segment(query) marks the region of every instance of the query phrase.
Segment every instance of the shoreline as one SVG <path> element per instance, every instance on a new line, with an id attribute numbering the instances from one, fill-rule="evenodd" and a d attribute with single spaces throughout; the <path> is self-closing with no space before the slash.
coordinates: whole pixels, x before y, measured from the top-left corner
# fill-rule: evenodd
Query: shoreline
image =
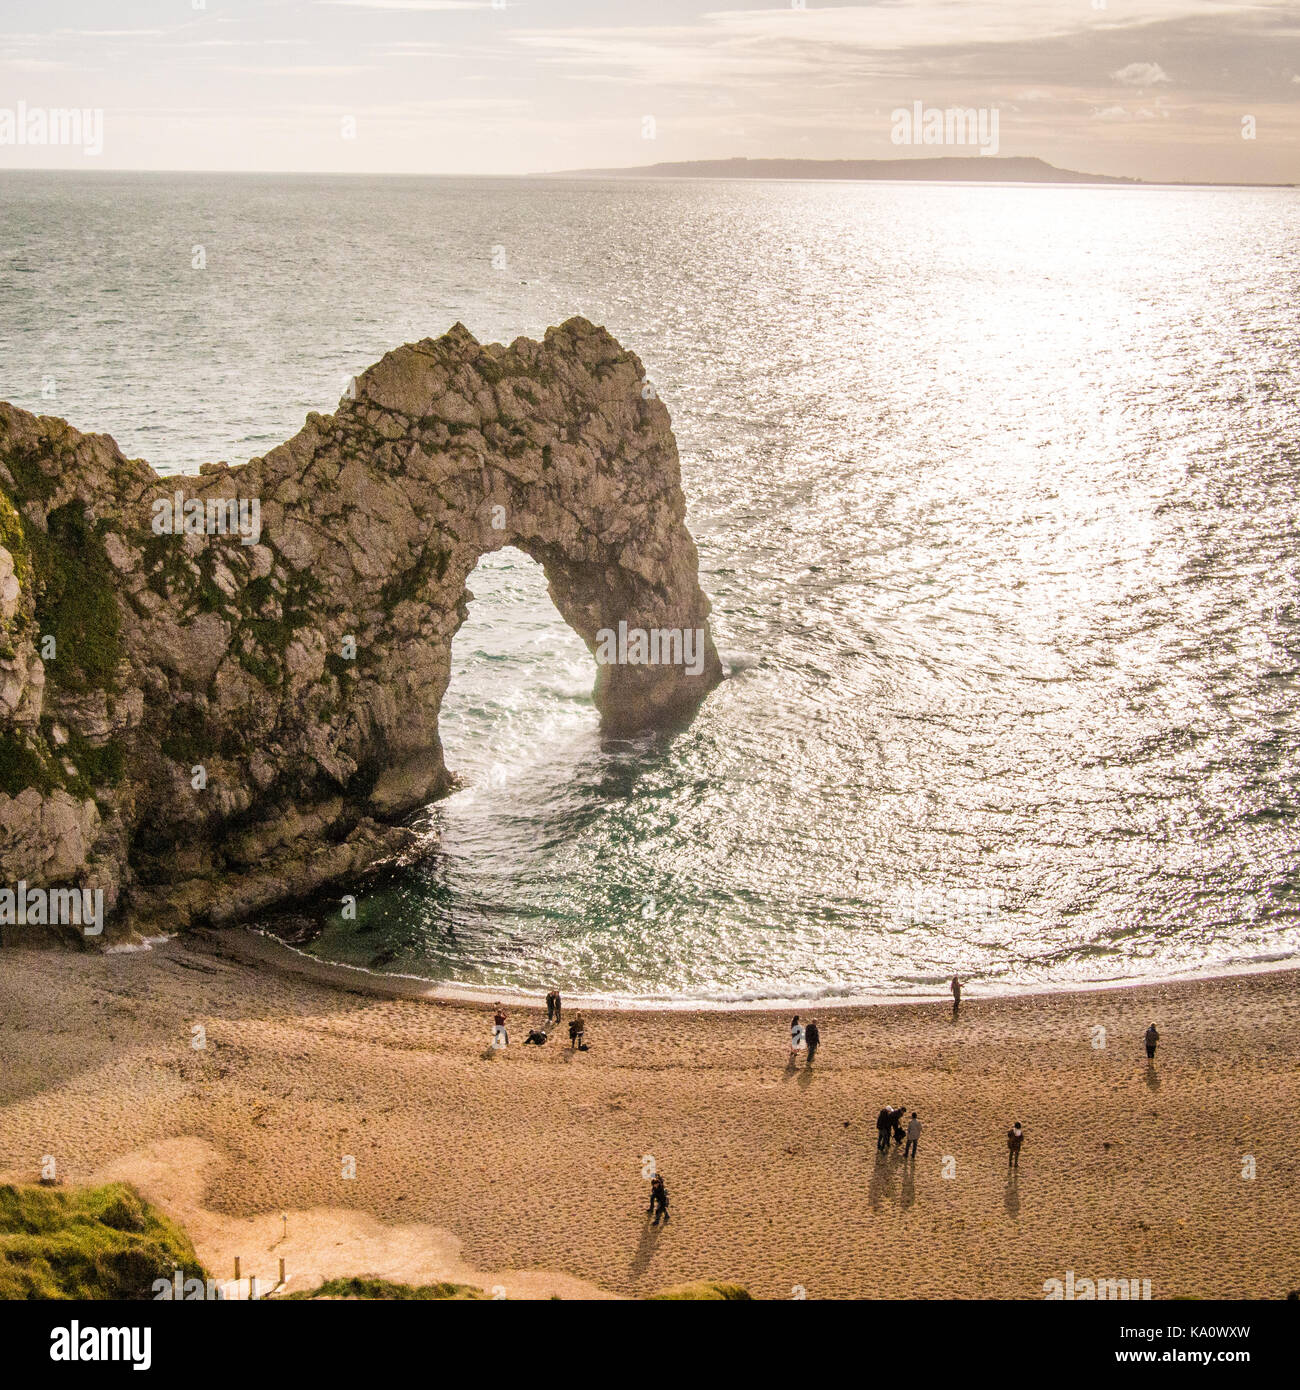
<path id="1" fill-rule="evenodd" d="M 419 976 L 382 972 L 342 962 L 321 960 L 255 927 L 242 926 L 227 928 L 197 928 L 175 937 L 153 938 L 125 951 L 144 951 L 171 940 L 196 942 L 219 956 L 250 965 L 265 966 L 282 975 L 346 992 L 381 998 L 470 1007 L 488 1007 L 498 1001 L 526 1008 L 549 988 L 543 981 L 534 989 L 505 985 L 493 987 L 439 983 Z M 761 1015 L 816 1010 L 831 1012 L 898 1006 L 951 1005 L 950 993 L 903 995 L 868 994 L 727 1000 L 679 998 L 664 1000 L 563 991 L 564 1006 L 611 1014 L 691 1015 L 712 1013 Z M 1183 971 L 1153 978 L 1129 978 L 1101 981 L 1057 982 L 996 990 L 972 993 L 970 984 L 963 982 L 963 1005 L 1114 991 L 1139 990 L 1177 984 L 1224 981 L 1251 976 L 1300 971 L 1300 960 L 1290 958 L 1213 966 L 1204 971 Z"/>

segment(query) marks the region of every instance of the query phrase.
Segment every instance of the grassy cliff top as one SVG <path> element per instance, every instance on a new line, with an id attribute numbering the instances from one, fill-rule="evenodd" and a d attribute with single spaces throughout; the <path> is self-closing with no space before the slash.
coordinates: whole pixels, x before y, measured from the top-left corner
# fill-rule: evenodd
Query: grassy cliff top
<path id="1" fill-rule="evenodd" d="M 127 1185 L 116 1183 L 94 1188 L 65 1189 L 33 1185 L 0 1185 L 0 1299 L 152 1299 L 155 1280 L 171 1280 L 178 1265 L 188 1277 L 207 1278 L 185 1232 Z"/>

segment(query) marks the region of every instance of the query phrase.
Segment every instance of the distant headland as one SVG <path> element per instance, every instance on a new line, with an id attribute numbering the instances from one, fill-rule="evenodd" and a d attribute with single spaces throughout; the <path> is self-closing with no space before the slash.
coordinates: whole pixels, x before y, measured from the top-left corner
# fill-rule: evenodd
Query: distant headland
<path id="1" fill-rule="evenodd" d="M 1151 187 L 1172 186 L 1148 180 L 1060 169 L 1037 157 L 1000 157 L 976 155 L 886 159 L 751 158 L 740 156 L 724 159 L 663 162 L 639 167 L 557 170 L 548 177 L 674 178 L 807 179 L 862 181 L 916 181 L 1139 186 Z M 1175 186 L 1269 187 L 1294 187 L 1290 184 L 1226 184 L 1200 185 L 1189 183 Z"/>

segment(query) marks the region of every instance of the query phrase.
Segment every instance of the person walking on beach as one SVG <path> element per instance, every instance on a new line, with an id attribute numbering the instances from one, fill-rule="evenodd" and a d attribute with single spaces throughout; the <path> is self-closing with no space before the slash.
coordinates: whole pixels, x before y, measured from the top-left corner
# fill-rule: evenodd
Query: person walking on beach
<path id="1" fill-rule="evenodd" d="M 888 1148 L 890 1133 L 892 1127 L 893 1113 L 891 1107 L 887 1106 L 880 1111 L 877 1119 L 878 1141 L 877 1148 L 879 1152 L 886 1152 Z"/>
<path id="2" fill-rule="evenodd" d="M 551 990 L 546 995 L 547 1023 L 550 1024 L 554 1021 L 555 1005 L 555 991 Z"/>
<path id="3" fill-rule="evenodd" d="M 503 1048 L 508 1046 L 508 1036 L 506 1028 L 506 1016 L 502 1006 L 498 1003 L 495 1007 L 492 1047 L 497 1048 Z"/>
<path id="4" fill-rule="evenodd" d="M 955 1022 L 958 1018 L 961 1001 L 961 993 L 962 987 L 959 975 L 954 974 L 950 987 L 953 998 L 953 1012 L 952 1017 Z"/>
<path id="5" fill-rule="evenodd" d="M 1021 1124 L 1018 1120 L 1007 1133 L 1008 1157 L 1008 1167 L 1018 1170 L 1020 1151 L 1024 1136 Z"/>
<path id="6" fill-rule="evenodd" d="M 912 1159 L 914 1161 L 918 1143 L 922 1127 L 916 1112 L 912 1112 L 906 1133 L 906 1143 L 904 1149 L 904 1160 Z"/>
<path id="7" fill-rule="evenodd" d="M 811 1068 L 820 1040 L 819 1028 L 815 1020 L 810 1020 L 804 1030 L 804 1039 L 807 1050 L 807 1067 Z"/>
<path id="8" fill-rule="evenodd" d="M 1145 1034 L 1146 1054 L 1149 1061 L 1154 1060 L 1158 1041 L 1160 1036 L 1154 1023 L 1151 1023 Z"/>
<path id="9" fill-rule="evenodd" d="M 668 1203 L 668 1197 L 663 1177 L 657 1173 L 651 1178 L 650 1204 L 646 1214 L 651 1217 L 651 1225 L 657 1227 L 660 1223 L 661 1216 L 665 1226 L 669 1220 Z"/>
<path id="10" fill-rule="evenodd" d="M 797 1015 L 792 1018 L 790 1029 L 790 1049 L 792 1058 L 804 1041 L 804 1031 L 800 1023 L 799 1016 Z"/>
<path id="11" fill-rule="evenodd" d="M 584 1037 L 585 1022 L 580 1014 L 575 1016 L 570 1021 L 569 1030 L 572 1051 L 575 1047 L 585 1051 Z"/>

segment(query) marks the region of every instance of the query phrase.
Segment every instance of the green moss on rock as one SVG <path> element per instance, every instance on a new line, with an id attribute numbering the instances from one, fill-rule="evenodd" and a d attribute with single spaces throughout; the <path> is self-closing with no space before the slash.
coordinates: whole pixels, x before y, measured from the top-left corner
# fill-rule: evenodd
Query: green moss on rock
<path id="1" fill-rule="evenodd" d="M 22 498 L 48 500 L 54 497 L 57 490 L 57 481 L 40 466 L 41 451 L 29 445 L 14 449 L 0 459 L 8 469 Z"/>
<path id="2" fill-rule="evenodd" d="M 0 489 L 0 545 L 10 552 L 14 562 L 14 572 L 20 583 L 25 587 L 30 580 L 31 564 L 22 519 L 12 500 L 4 490 Z"/>
<path id="3" fill-rule="evenodd" d="M 212 740 L 209 732 L 207 716 L 197 706 L 187 703 L 178 703 L 173 708 L 168 732 L 160 741 L 161 750 L 169 758 L 188 767 L 198 763 L 212 752 Z"/>
<path id="4" fill-rule="evenodd" d="M 44 748 L 24 731 L 10 727 L 0 731 L 0 792 L 14 797 L 26 788 L 33 787 L 45 797 L 62 784 L 63 778 L 52 765 Z"/>
<path id="5" fill-rule="evenodd" d="M 115 581 L 99 530 L 88 522 L 82 504 L 70 503 L 49 513 L 45 535 L 32 527 L 27 537 L 34 560 L 36 598 L 35 619 L 40 636 L 54 636 L 56 644 L 54 659 L 46 662 L 46 678 L 60 688 L 76 692 L 115 688 L 115 674 L 121 655 L 119 609 L 114 595 Z"/>

